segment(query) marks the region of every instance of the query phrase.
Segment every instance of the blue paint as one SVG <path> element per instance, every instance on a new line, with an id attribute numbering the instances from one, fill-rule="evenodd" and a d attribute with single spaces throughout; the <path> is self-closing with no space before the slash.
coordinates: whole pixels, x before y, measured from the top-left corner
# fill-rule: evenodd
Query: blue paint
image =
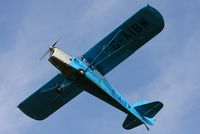
<path id="1" fill-rule="evenodd" d="M 65 104 L 67 103 L 79 94 L 84 90 L 103 100 L 108 103 L 127 114 L 127 117 L 122 125 L 126 129 L 131 129 L 138 126 L 142 124 L 146 124 L 153 125 L 155 120 L 154 117 L 163 106 L 162 103 L 157 101 L 149 103 L 145 101 L 141 101 L 136 103 L 135 105 L 131 105 L 120 93 L 111 86 L 104 76 L 106 74 L 132 54 L 138 49 L 162 30 L 164 26 L 164 21 L 162 17 L 157 10 L 149 6 L 143 8 L 121 25 L 91 49 L 84 54 L 82 58 L 78 58 L 69 56 L 64 53 L 65 57 L 60 59 L 52 56 L 54 59 L 50 62 L 57 68 L 62 72 L 56 76 L 25 100 L 18 106 L 23 112 L 32 118 L 38 120 L 43 120 L 49 116 Z M 65 59 L 67 56 L 71 58 L 67 60 Z M 61 62 L 63 61 L 71 61 L 69 62 Z"/>

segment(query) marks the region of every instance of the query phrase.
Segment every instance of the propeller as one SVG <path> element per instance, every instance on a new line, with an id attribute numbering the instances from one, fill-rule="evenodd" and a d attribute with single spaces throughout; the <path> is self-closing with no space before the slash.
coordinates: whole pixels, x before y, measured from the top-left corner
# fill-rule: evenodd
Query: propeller
<path id="1" fill-rule="evenodd" d="M 46 57 L 47 54 L 51 52 L 52 52 L 55 47 L 56 44 L 58 43 L 59 39 L 52 45 L 48 47 L 50 48 L 41 56 L 40 61 L 45 57 Z"/>

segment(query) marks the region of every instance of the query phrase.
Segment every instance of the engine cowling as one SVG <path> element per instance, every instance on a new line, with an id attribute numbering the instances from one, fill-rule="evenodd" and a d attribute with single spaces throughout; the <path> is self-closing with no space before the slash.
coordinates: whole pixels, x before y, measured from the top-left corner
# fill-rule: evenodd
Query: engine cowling
<path id="1" fill-rule="evenodd" d="M 72 58 L 72 56 L 71 55 L 66 53 L 58 48 L 55 47 L 51 52 L 49 60 L 54 66 L 64 74 L 69 75 L 72 70 L 72 68 L 70 66 Z"/>

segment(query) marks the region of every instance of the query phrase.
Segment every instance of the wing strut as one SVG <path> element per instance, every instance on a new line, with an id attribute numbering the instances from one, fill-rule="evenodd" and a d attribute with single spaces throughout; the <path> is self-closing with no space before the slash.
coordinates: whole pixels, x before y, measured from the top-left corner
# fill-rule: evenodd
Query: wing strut
<path id="1" fill-rule="evenodd" d="M 63 87 L 61 88 L 65 87 L 65 85 L 63 86 L 64 81 L 65 83 L 65 79 L 63 79 L 63 81 L 61 76 L 57 81 L 56 85 L 53 87 L 51 87 L 47 89 L 40 92 L 42 94 L 50 91 L 59 87 Z M 59 83 L 60 83 L 60 84 L 59 85 Z"/>
<path id="2" fill-rule="evenodd" d="M 117 36 L 118 34 L 119 36 L 119 33 L 123 30 L 120 29 L 116 34 L 105 47 L 104 44 L 102 49 L 96 57 L 94 58 L 85 71 L 86 72 L 91 66 L 95 61 L 104 51 L 111 43 Z"/>
<path id="3" fill-rule="evenodd" d="M 55 89 L 59 96 L 65 89 L 65 87 L 67 87 L 71 85 L 71 83 L 72 85 L 74 81 L 71 81 L 65 84 L 62 83 L 65 83 L 66 79 L 63 80 L 59 79 L 54 87 L 52 87 L 40 92 L 40 94 L 43 94 L 48 92 L 54 89 Z"/>
<path id="4" fill-rule="evenodd" d="M 128 45 L 131 41 L 130 41 L 123 46 L 118 49 L 110 54 L 99 61 L 99 62 L 94 65 L 93 66 L 93 67 L 97 66 L 107 59 L 109 57 L 113 55 Z"/>
<path id="5" fill-rule="evenodd" d="M 74 81 L 72 81 L 68 83 L 63 85 L 62 83 L 61 86 L 64 86 L 60 88 L 60 90 L 54 99 L 55 102 L 57 99 L 61 94 L 62 93 L 66 90 L 65 89 L 64 87 L 67 87 L 73 84 Z"/>

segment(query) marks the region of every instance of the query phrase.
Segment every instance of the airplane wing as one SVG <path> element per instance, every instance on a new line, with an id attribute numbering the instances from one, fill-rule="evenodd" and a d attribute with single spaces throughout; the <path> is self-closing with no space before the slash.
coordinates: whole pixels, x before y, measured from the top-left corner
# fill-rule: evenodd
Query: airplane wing
<path id="1" fill-rule="evenodd" d="M 90 62 L 90 65 L 94 67 L 100 72 L 104 75 L 106 74 L 123 61 L 127 58 L 148 41 L 156 35 L 162 30 L 164 26 L 164 22 L 163 18 L 159 12 L 155 9 L 151 7 L 148 5 L 139 11 L 125 22 L 117 28 L 83 55 L 84 59 L 85 57 L 88 62 Z"/>
<path id="2" fill-rule="evenodd" d="M 58 109 L 71 100 L 83 91 L 82 89 L 78 88 L 77 87 L 74 83 L 67 80 L 62 74 L 59 74 L 56 76 L 48 82 L 38 90 L 29 97 L 26 99 L 21 103 L 18 106 L 25 114 L 34 119 L 38 120 L 42 120 L 46 118 Z M 63 92 L 62 94 L 58 94 L 55 89 L 56 89 L 57 86 L 61 86 L 63 88 Z"/>

